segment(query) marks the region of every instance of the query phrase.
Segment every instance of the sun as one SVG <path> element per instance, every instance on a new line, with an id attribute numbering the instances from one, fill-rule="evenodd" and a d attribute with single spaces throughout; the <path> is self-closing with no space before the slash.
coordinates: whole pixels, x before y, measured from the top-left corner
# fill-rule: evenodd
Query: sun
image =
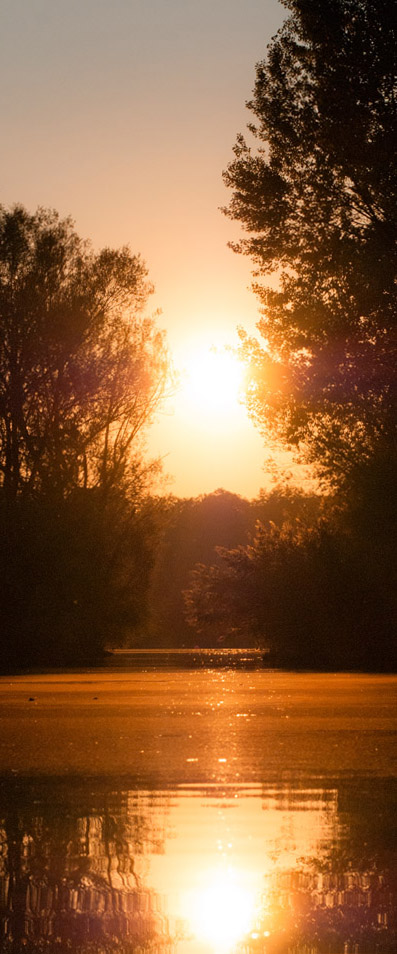
<path id="1" fill-rule="evenodd" d="M 240 873 L 229 867 L 216 869 L 206 874 L 205 883 L 185 897 L 186 913 L 195 937 L 209 943 L 214 951 L 226 954 L 252 929 L 255 916 L 256 900 L 252 888 L 245 884 Z"/>
<path id="2" fill-rule="evenodd" d="M 226 347 L 204 346 L 199 347 L 186 352 L 182 360 L 181 383 L 180 398 L 191 413 L 204 419 L 207 424 L 209 420 L 217 421 L 233 417 L 241 408 L 241 396 L 243 381 L 243 366 L 234 352 Z"/>
<path id="3" fill-rule="evenodd" d="M 216 329 L 215 320 L 212 328 L 203 327 L 200 332 L 195 333 L 188 328 L 172 342 L 173 385 L 168 396 L 161 419 L 154 423 L 150 436 L 150 453 L 162 459 L 170 480 L 174 482 L 174 492 L 181 496 L 198 496 L 211 493 L 218 488 L 227 487 L 232 492 L 250 497 L 256 497 L 262 482 L 263 452 L 263 439 L 249 417 L 246 400 L 247 370 L 244 360 L 239 358 L 238 340 L 229 333 Z"/>

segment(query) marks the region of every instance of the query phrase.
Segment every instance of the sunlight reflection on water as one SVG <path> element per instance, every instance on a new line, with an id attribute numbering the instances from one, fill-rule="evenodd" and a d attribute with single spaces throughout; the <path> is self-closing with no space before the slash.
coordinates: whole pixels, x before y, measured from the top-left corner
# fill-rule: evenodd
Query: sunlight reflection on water
<path id="1" fill-rule="evenodd" d="M 256 907 L 259 899 L 259 884 L 254 888 L 248 873 L 228 866 L 221 865 L 211 871 L 200 872 L 196 874 L 197 888 L 181 897 L 181 908 L 196 938 L 206 941 L 217 951 L 228 952 L 250 931 L 254 928 Z"/>
<path id="2" fill-rule="evenodd" d="M 0 681 L 0 708 L 3 726 L 0 748 L 0 915 L 3 934 L 0 953 L 59 954 L 132 954 L 136 951 L 160 954 L 286 954 L 393 954 L 397 948 L 397 868 L 394 844 L 396 772 L 393 768 L 396 678 L 190 670 L 179 672 L 24 677 Z"/>
<path id="3" fill-rule="evenodd" d="M 325 793 L 320 789 L 308 791 L 295 791 L 288 786 L 283 793 L 274 788 L 267 791 L 255 786 L 206 790 L 194 786 L 189 790 L 174 792 L 168 817 L 170 837 L 165 854 L 151 859 L 152 882 L 159 894 L 167 896 L 167 910 L 174 912 L 175 922 L 183 925 L 184 949 L 188 953 L 193 942 L 195 951 L 230 952 L 241 941 L 248 944 L 270 935 L 269 928 L 276 926 L 274 905 L 268 908 L 268 882 L 277 874 L 295 869 L 300 856 L 322 856 L 326 846 L 337 831 L 337 794 L 331 791 Z"/>

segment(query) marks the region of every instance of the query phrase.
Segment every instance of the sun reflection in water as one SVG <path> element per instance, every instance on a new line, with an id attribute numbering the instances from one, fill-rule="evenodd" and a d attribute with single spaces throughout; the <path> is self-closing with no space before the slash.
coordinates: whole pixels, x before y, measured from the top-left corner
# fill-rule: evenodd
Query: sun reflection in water
<path id="1" fill-rule="evenodd" d="M 202 881 L 195 890 L 186 895 L 184 905 L 187 919 L 196 939 L 208 943 L 216 953 L 227 954 L 254 927 L 256 908 L 256 895 L 247 877 L 229 866 L 227 868 L 222 866 L 203 876 Z"/>

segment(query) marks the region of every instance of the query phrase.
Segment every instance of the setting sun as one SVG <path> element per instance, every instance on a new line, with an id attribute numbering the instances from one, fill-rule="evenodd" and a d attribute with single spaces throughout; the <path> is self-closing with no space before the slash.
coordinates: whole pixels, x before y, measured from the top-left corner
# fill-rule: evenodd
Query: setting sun
<path id="1" fill-rule="evenodd" d="M 161 420 L 152 427 L 149 444 L 150 454 L 160 455 L 164 463 L 164 468 L 172 480 L 173 490 L 183 496 L 195 496 L 227 486 L 230 491 L 241 495 L 242 487 L 246 496 L 255 497 L 259 491 L 264 455 L 262 436 L 249 419 L 244 399 L 245 367 L 237 355 L 238 340 L 234 337 L 225 335 L 215 321 L 211 332 L 203 326 L 200 332 L 188 331 L 173 344 L 173 364 L 180 382 L 170 397 Z"/>
<path id="2" fill-rule="evenodd" d="M 243 370 L 242 364 L 230 349 L 206 345 L 188 352 L 182 357 L 181 384 L 179 400 L 189 407 L 189 411 L 197 417 L 204 417 L 206 425 L 213 419 L 226 419 L 233 416 L 241 410 L 240 395 L 242 386 Z"/>

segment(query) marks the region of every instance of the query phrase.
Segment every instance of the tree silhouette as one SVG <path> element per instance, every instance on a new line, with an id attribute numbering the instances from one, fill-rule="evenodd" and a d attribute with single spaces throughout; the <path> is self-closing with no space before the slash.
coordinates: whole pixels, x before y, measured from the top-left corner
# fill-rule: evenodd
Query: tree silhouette
<path id="1" fill-rule="evenodd" d="M 32 216 L 18 206 L 10 212 L 2 211 L 0 221 L 0 358 L 1 380 L 0 405 L 0 468 L 3 491 L 7 500 L 38 493 L 63 498 L 77 487 L 100 487 L 104 494 L 124 477 L 134 463 L 130 451 L 135 448 L 137 436 L 151 417 L 163 390 L 166 371 L 164 343 L 152 320 L 143 318 L 142 309 L 151 290 L 144 264 L 126 248 L 116 251 L 106 248 L 96 255 L 76 234 L 69 220 L 60 221 L 56 213 L 42 210 Z"/>
<path id="2" fill-rule="evenodd" d="M 250 409 L 263 431 L 275 433 L 302 451 L 328 485 L 340 487 L 357 465 L 370 459 L 378 450 L 396 453 L 396 204 L 395 149 L 397 136 L 395 49 L 396 14 L 385 0 L 283 0 L 291 15 L 269 46 L 267 58 L 258 65 L 253 99 L 248 105 L 255 120 L 249 127 L 255 145 L 251 148 L 239 135 L 234 160 L 225 172 L 225 183 L 234 192 L 226 214 L 242 223 L 247 235 L 233 248 L 251 256 L 255 267 L 255 289 L 263 309 L 258 328 L 264 340 L 262 345 L 242 334 L 243 351 L 251 363 Z"/>
<path id="3" fill-rule="evenodd" d="M 0 600 L 6 649 L 2 661 L 71 662 L 95 656 L 112 629 L 135 625 L 144 608 L 154 520 L 147 498 L 150 471 L 142 456 L 142 437 L 163 395 L 167 376 L 167 357 L 163 335 L 143 312 L 151 288 L 144 263 L 127 249 L 104 249 L 97 254 L 77 236 L 70 220 L 60 220 L 57 213 L 41 209 L 32 215 L 20 207 L 0 212 L 0 496 L 1 530 Z"/>
<path id="4" fill-rule="evenodd" d="M 185 593 L 187 619 L 201 640 L 225 639 L 238 645 L 255 644 L 267 649 L 266 664 L 284 667 L 335 670 L 346 669 L 392 670 L 395 666 L 395 644 L 390 609 L 390 596 L 386 587 L 379 593 L 374 572 L 367 567 L 357 547 L 357 540 L 352 544 L 348 536 L 343 537 L 330 520 L 321 517 L 309 524 L 298 518 L 287 519 L 281 524 L 258 522 L 255 534 L 249 544 L 230 549 L 217 547 L 218 562 L 211 565 L 199 564 L 190 574 L 190 581 Z"/>

